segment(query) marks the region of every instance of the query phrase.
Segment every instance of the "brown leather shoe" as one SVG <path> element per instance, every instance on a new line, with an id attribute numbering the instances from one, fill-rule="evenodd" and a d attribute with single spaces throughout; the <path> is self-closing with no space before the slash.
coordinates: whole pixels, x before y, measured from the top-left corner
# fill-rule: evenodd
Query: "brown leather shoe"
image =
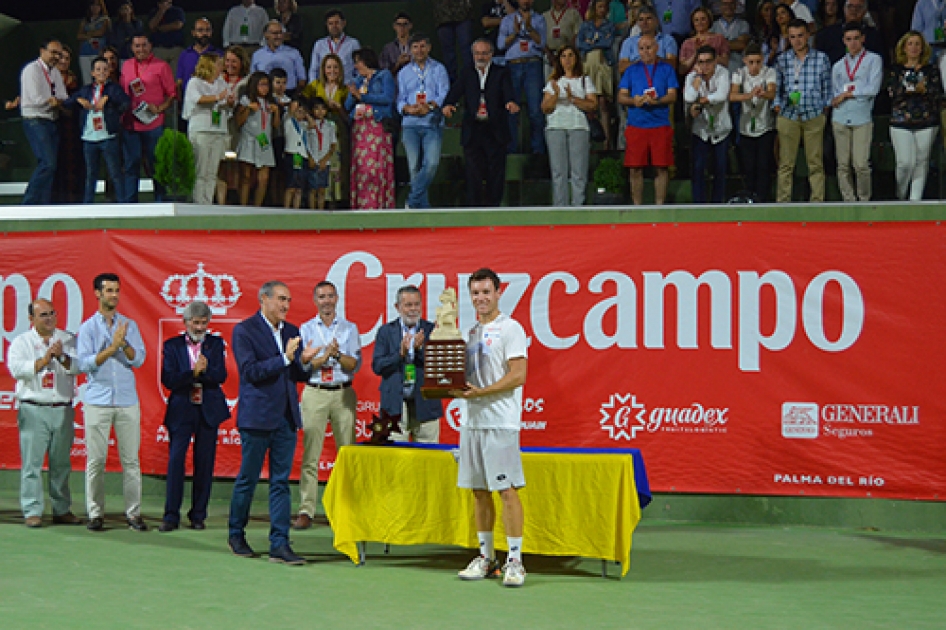
<path id="1" fill-rule="evenodd" d="M 296 530 L 303 530 L 308 529 L 312 527 L 312 520 L 310 516 L 304 513 L 299 513 L 292 526 Z"/>
<path id="2" fill-rule="evenodd" d="M 26 527 L 33 528 L 38 528 L 42 526 L 42 518 L 38 516 L 33 516 L 25 518 L 25 523 Z"/>
<path id="3" fill-rule="evenodd" d="M 67 513 L 53 516 L 53 523 L 60 525 L 80 525 L 81 523 L 80 519 L 76 517 L 73 513 L 67 511 Z"/>

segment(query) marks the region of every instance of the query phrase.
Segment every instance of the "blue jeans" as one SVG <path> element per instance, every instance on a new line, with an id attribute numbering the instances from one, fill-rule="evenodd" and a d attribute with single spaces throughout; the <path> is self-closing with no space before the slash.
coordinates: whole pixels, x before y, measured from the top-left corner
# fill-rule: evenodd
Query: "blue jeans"
<path id="1" fill-rule="evenodd" d="M 163 126 L 147 131 L 133 131 L 125 130 L 122 141 L 124 157 L 124 198 L 118 197 L 124 203 L 138 203 L 139 180 L 142 161 L 146 162 L 146 173 L 153 176 L 154 171 L 155 151 L 157 143 L 164 131 Z M 164 201 L 164 188 L 154 181 L 155 201 Z"/>
<path id="2" fill-rule="evenodd" d="M 463 62 L 462 65 L 472 67 L 473 65 L 471 48 L 473 40 L 472 22 L 468 20 L 460 22 L 452 22 L 440 24 L 437 28 L 437 33 L 441 46 L 443 58 L 443 63 L 447 70 L 451 84 L 457 80 L 458 73 L 456 49 L 459 47 Z"/>
<path id="3" fill-rule="evenodd" d="M 86 180 L 84 198 L 84 203 L 89 204 L 94 203 L 96 184 L 97 184 L 100 162 L 100 156 L 104 156 L 108 175 L 115 187 L 117 199 L 124 199 L 123 193 L 124 183 L 121 170 L 121 146 L 118 134 L 107 140 L 93 142 L 83 142 L 83 148 L 86 167 Z"/>
<path id="4" fill-rule="evenodd" d="M 530 124 L 531 146 L 532 152 L 538 154 L 546 154 L 544 134 L 545 117 L 541 110 L 542 93 L 544 84 L 542 60 L 537 58 L 534 62 L 518 63 L 507 63 L 507 67 L 510 71 L 516 102 L 521 105 L 524 95 L 527 101 Z M 509 154 L 518 152 L 519 126 L 519 114 L 509 116 L 512 140 L 509 146 Z"/>
<path id="5" fill-rule="evenodd" d="M 234 485 L 228 523 L 230 537 L 244 535 L 256 486 L 259 480 L 265 456 L 269 453 L 269 507 L 271 527 L 269 536 L 271 551 L 287 545 L 291 516 L 291 496 L 288 482 L 297 441 L 297 433 L 287 418 L 278 429 L 270 431 L 262 430 L 240 429 L 242 448 L 242 458 L 241 467 Z"/>
<path id="6" fill-rule="evenodd" d="M 405 153 L 407 157 L 411 182 L 411 187 L 407 202 L 411 208 L 430 208 L 428 189 L 436 174 L 440 161 L 443 129 L 439 126 L 402 126 L 402 140 Z"/>
<path id="7" fill-rule="evenodd" d="M 712 203 L 723 203 L 725 200 L 728 150 L 730 139 L 727 138 L 715 144 L 704 141 L 695 135 L 691 135 L 692 142 L 691 146 L 693 170 L 692 175 L 692 198 L 694 203 L 706 203 L 706 170 L 711 154 L 714 162 L 713 169 L 714 178 L 712 199 Z"/>
<path id="8" fill-rule="evenodd" d="M 22 203 L 26 205 L 42 205 L 51 203 L 52 184 L 56 173 L 59 138 L 57 122 L 43 118 L 23 118 L 22 122 L 26 137 L 37 160 L 37 164 L 28 184 Z"/>

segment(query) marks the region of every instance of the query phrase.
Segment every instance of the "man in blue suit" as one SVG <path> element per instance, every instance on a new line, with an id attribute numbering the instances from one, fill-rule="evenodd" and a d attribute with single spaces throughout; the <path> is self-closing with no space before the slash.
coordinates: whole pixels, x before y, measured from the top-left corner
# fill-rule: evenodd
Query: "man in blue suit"
<path id="1" fill-rule="evenodd" d="M 245 530 L 255 489 L 259 479 L 265 456 L 269 454 L 270 561 L 293 565 L 302 565 L 306 562 L 291 550 L 288 537 L 291 515 L 291 499 L 288 481 L 297 441 L 297 431 L 302 428 L 296 382 L 307 380 L 308 374 L 303 370 L 299 356 L 300 336 L 298 327 L 285 321 L 291 299 L 288 287 L 280 281 L 268 281 L 259 290 L 260 311 L 234 327 L 232 345 L 240 377 L 239 400 L 237 422 L 242 444 L 241 467 L 234 486 L 230 509 L 228 544 L 235 555 L 249 558 L 257 555 L 246 541 Z M 312 360 L 316 351 L 307 348 L 300 358 L 306 363 Z"/>
<path id="2" fill-rule="evenodd" d="M 161 382 L 170 391 L 164 423 L 169 433 L 169 452 L 165 511 L 159 532 L 170 532 L 180 526 L 180 510 L 183 498 L 186 454 L 193 437 L 193 483 L 192 506 L 188 514 L 192 529 L 203 530 L 212 484 L 215 460 L 217 428 L 231 416 L 221 386 L 227 377 L 223 341 L 219 336 L 206 334 L 212 313 L 207 304 L 201 301 L 193 301 L 184 309 L 183 318 L 186 332 L 164 341 Z"/>
<path id="3" fill-rule="evenodd" d="M 407 285 L 398 289 L 395 307 L 399 314 L 399 318 L 382 326 L 377 333 L 372 362 L 372 370 L 382 378 L 380 389 L 382 410 L 391 415 L 400 415 L 400 433 L 392 432 L 390 438 L 395 441 L 411 441 L 429 443 L 439 443 L 439 418 L 444 414 L 440 400 L 428 400 L 421 397 L 420 387 L 423 382 L 424 344 L 434 330 L 434 324 L 421 318 L 422 299 L 420 290 L 415 285 Z"/>

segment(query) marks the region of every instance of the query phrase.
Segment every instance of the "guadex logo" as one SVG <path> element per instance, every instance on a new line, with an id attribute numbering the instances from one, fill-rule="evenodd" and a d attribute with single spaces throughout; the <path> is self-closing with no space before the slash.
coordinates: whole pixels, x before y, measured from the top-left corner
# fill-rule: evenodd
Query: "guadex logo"
<path id="1" fill-rule="evenodd" d="M 782 404 L 782 437 L 787 438 L 813 439 L 818 437 L 819 431 L 819 409 L 816 403 L 787 402 Z"/>
<path id="2" fill-rule="evenodd" d="M 215 274 L 206 272 L 203 262 L 198 262 L 196 270 L 192 273 L 181 273 L 169 275 L 162 284 L 159 294 L 178 316 L 182 315 L 186 307 L 195 300 L 200 300 L 207 304 L 213 317 L 206 333 L 223 338 L 226 349 L 228 338 L 232 337 L 233 328 L 240 320 L 224 318 L 230 308 L 234 307 L 242 295 L 239 282 L 234 276 L 226 273 Z M 163 359 L 163 341 L 174 335 L 183 334 L 183 323 L 179 318 L 159 318 L 158 323 L 158 339 L 162 340 L 160 347 L 161 351 L 156 352 L 156 372 L 157 386 L 162 399 L 166 401 L 165 390 L 160 381 Z M 233 358 L 228 351 L 225 357 L 229 377 L 222 387 L 231 411 L 238 401 L 238 370 Z M 167 437 L 157 433 L 156 438 L 159 442 L 166 441 Z M 228 444 L 218 435 L 218 443 Z"/>
<path id="3" fill-rule="evenodd" d="M 877 428 L 881 426 L 914 426 L 920 424 L 920 406 L 910 405 L 861 404 L 834 403 L 819 405 L 815 403 L 799 403 L 787 402 L 782 405 L 782 436 L 786 438 L 797 438 L 814 439 L 820 436 L 842 439 L 874 437 Z"/>
<path id="4" fill-rule="evenodd" d="M 697 401 L 685 407 L 659 407 L 649 408 L 633 394 L 612 393 L 607 402 L 602 404 L 599 410 L 601 416 L 599 423 L 602 430 L 608 432 L 610 438 L 615 441 L 635 439 L 639 433 L 684 433 L 693 434 L 726 433 L 727 429 L 729 408 L 705 406 Z"/>

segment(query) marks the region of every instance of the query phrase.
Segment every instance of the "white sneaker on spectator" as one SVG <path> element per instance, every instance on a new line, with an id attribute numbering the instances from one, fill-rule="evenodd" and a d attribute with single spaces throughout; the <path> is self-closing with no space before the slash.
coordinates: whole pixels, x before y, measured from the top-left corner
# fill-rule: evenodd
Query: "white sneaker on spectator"
<path id="1" fill-rule="evenodd" d="M 458 572 L 458 577 L 463 580 L 479 580 L 487 578 L 497 578 L 501 574 L 497 560 L 490 560 L 481 555 L 474 558 L 465 569 Z"/>
<path id="2" fill-rule="evenodd" d="M 519 587 L 523 585 L 526 577 L 526 572 L 521 562 L 517 560 L 508 560 L 503 568 L 503 586 L 508 587 Z"/>

